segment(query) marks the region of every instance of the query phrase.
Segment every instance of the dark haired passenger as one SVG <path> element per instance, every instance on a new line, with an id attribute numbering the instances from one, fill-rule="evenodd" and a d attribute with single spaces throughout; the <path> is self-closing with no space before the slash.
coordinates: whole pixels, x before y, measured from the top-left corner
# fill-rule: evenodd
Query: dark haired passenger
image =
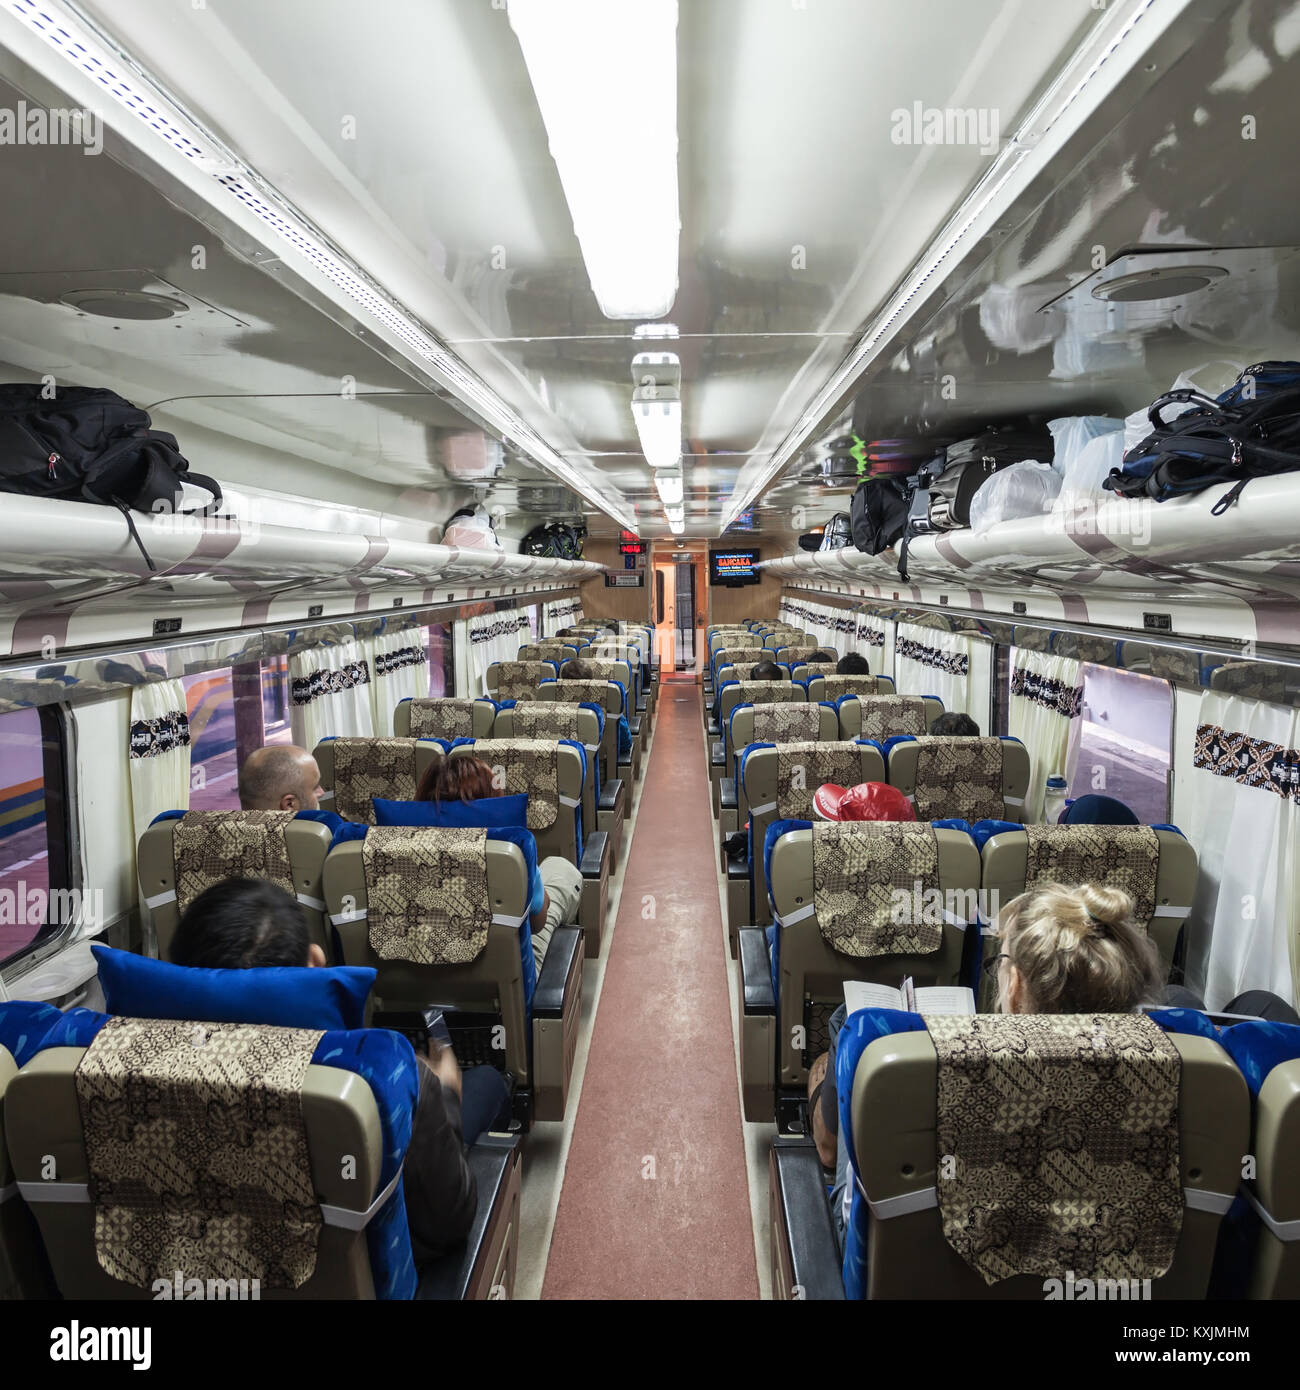
<path id="1" fill-rule="evenodd" d="M 453 1052 L 430 1040 L 425 1054 L 416 1049 L 420 1088 L 403 1172 L 406 1209 L 416 1265 L 429 1262 L 467 1236 L 477 1209 L 476 1181 L 466 1158 L 466 1147 L 493 1125 L 503 1126 L 509 1123 L 508 1089 L 503 1075 L 490 1066 L 474 1067 L 462 1074 Z M 236 878 L 213 885 L 197 897 L 180 920 L 169 953 L 174 964 L 201 969 L 253 969 L 269 967 L 322 967 L 326 960 L 319 946 L 311 941 L 307 922 L 297 902 L 276 885 L 264 880 Z"/>
<path id="2" fill-rule="evenodd" d="M 559 856 L 549 856 L 538 864 L 531 879 L 529 914 L 535 965 L 540 972 L 551 937 L 558 926 L 576 923 L 583 881 L 578 867 Z M 482 759 L 465 756 L 448 759 L 427 769 L 417 789 L 416 799 L 437 804 L 452 801 L 466 803 L 507 794 L 504 786 L 499 784 L 490 765 Z"/>
<path id="3" fill-rule="evenodd" d="M 869 664 L 865 657 L 855 652 L 849 652 L 838 660 L 836 668 L 836 675 L 871 675 Z"/>
<path id="4" fill-rule="evenodd" d="M 937 717 L 930 727 L 930 735 L 942 737 L 979 737 L 981 732 L 978 723 L 967 714 L 955 711 L 948 711 Z"/>

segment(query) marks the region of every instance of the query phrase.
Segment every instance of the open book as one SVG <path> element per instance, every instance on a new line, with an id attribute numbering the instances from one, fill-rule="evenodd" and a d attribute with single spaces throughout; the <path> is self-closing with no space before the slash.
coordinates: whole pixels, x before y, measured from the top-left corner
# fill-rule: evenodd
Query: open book
<path id="1" fill-rule="evenodd" d="M 911 977 L 906 977 L 898 990 L 884 984 L 853 981 L 844 981 L 845 1003 L 849 1014 L 864 1008 L 881 1008 L 896 1009 L 928 1016 L 976 1014 L 974 994 L 970 988 L 937 986 L 916 988 Z"/>

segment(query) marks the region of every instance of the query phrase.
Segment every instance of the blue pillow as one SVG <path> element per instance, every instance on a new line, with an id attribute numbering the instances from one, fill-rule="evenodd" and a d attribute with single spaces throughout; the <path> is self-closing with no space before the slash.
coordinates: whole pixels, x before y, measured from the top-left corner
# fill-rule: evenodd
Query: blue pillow
<path id="1" fill-rule="evenodd" d="M 256 967 L 244 969 L 213 969 L 185 967 L 97 944 L 92 946 L 108 1013 L 126 1017 L 248 1023 L 312 1029 L 356 1029 L 364 1026 L 367 1001 L 377 973 L 370 967 Z"/>
<path id="2" fill-rule="evenodd" d="M 507 796 L 478 798 L 468 801 L 402 801 L 373 798 L 373 805 L 377 826 L 434 826 L 464 828 L 493 828 L 525 825 L 528 799 L 526 793 Z"/>

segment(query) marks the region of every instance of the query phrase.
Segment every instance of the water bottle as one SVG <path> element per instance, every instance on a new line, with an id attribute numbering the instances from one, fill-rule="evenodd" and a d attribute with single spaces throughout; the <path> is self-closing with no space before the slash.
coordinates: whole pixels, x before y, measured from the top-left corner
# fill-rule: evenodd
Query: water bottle
<path id="1" fill-rule="evenodd" d="M 1048 824 L 1056 824 L 1066 808 L 1066 799 L 1067 783 L 1064 777 L 1058 774 L 1046 778 L 1044 804 L 1044 821 Z"/>

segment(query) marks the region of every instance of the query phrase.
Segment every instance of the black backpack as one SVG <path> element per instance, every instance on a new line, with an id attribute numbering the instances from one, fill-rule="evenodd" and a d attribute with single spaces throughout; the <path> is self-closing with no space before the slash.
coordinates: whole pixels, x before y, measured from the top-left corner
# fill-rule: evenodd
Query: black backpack
<path id="1" fill-rule="evenodd" d="M 585 525 L 572 526 L 561 522 L 550 522 L 533 528 L 520 542 L 520 554 L 567 560 L 580 560 L 586 533 Z"/>
<path id="2" fill-rule="evenodd" d="M 1220 515 L 1232 505 L 1251 478 L 1300 470 L 1300 362 L 1270 361 L 1248 367 L 1231 387 L 1213 399 L 1189 389 L 1174 390 L 1158 398 L 1148 410 L 1152 432 L 1125 454 L 1121 468 L 1112 471 L 1102 486 L 1124 497 L 1149 497 L 1158 502 L 1203 490 L 1219 481 L 1237 484 L 1213 505 L 1212 514 Z M 1174 402 L 1195 406 L 1166 423 L 1162 411 Z"/>
<path id="3" fill-rule="evenodd" d="M 184 482 L 191 482 L 211 491 L 214 500 L 185 514 L 210 515 L 222 504 L 221 487 L 209 477 L 191 472 L 173 434 L 152 430 L 150 416 L 110 390 L 60 386 L 52 398 L 43 399 L 43 386 L 27 384 L 0 385 L 0 491 L 55 499 L 74 500 L 115 506 L 124 513 L 133 538 L 152 569 L 156 568 L 139 538 L 130 511 L 180 513 Z"/>
<path id="4" fill-rule="evenodd" d="M 909 495 L 906 480 L 896 476 L 882 476 L 868 479 L 857 488 L 850 505 L 850 524 L 853 545 L 860 551 L 874 556 L 896 544 L 906 528 Z"/>

